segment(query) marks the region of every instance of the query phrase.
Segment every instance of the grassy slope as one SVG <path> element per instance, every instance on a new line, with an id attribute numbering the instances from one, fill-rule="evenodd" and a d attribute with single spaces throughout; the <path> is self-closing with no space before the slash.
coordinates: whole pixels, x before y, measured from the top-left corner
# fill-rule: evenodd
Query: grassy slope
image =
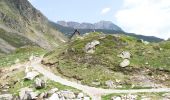
<path id="1" fill-rule="evenodd" d="M 26 45 L 33 45 L 35 44 L 26 38 L 16 34 L 17 33 L 9 33 L 4 30 L 0 28 L 0 38 L 1 38 L 11 45 L 11 46 L 19 48 L 17 47 L 20 47 Z"/>
<path id="2" fill-rule="evenodd" d="M 162 74 L 164 74 L 164 71 L 159 71 L 159 69 L 163 69 L 169 76 L 170 66 L 170 62 L 168 61 L 170 56 L 169 47 L 168 42 L 154 43 L 147 45 L 142 44 L 144 43 L 137 42 L 137 39 L 132 37 L 122 35 L 117 37 L 110 35 L 106 35 L 106 37 L 102 39 L 100 38 L 100 34 L 98 33 L 94 33 L 87 36 L 82 40 L 81 39 L 77 39 L 71 42 L 69 45 L 61 47 L 59 51 L 57 50 L 46 55 L 43 62 L 45 64 L 56 66 L 56 67 L 59 73 L 63 75 L 70 78 L 74 78 L 81 81 L 83 84 L 87 84 L 93 86 L 92 82 L 94 81 L 101 82 L 100 86 L 105 88 L 105 81 L 110 80 L 114 80 L 119 79 L 123 85 L 123 88 L 129 88 L 133 83 L 130 79 L 131 75 L 136 75 L 141 72 L 144 71 L 149 70 L 149 72 L 145 72 L 147 76 L 150 75 L 159 75 L 155 77 L 161 77 Z M 121 68 L 120 69 L 119 64 L 122 60 L 122 59 L 116 56 L 122 52 L 123 51 L 130 51 L 132 55 L 131 62 L 130 66 L 126 68 Z M 99 40 L 101 44 L 96 48 L 96 52 L 93 54 L 86 54 L 83 50 L 83 49 L 87 43 L 92 41 L 93 40 Z M 164 50 L 160 50 L 161 47 Z M 145 64 L 148 63 L 148 65 Z M 168 84 L 168 78 L 167 82 Z M 134 87 L 137 88 L 139 87 Z"/>
<path id="3" fill-rule="evenodd" d="M 18 58 L 20 62 L 22 62 L 27 61 L 32 54 L 35 55 L 39 56 L 44 54 L 47 52 L 45 50 L 39 47 L 33 46 L 29 46 L 21 48 L 20 48 L 10 54 L 2 55 L 1 56 L 0 63 L 0 67 L 4 67 L 13 65 Z"/>
<path id="4" fill-rule="evenodd" d="M 151 100 L 163 100 L 163 94 L 165 93 L 138 93 L 134 94 L 131 95 L 137 95 L 137 100 L 140 100 L 144 97 L 151 98 Z M 109 95 L 104 96 L 103 95 L 102 100 L 111 100 L 111 98 L 115 96 L 118 97 L 124 95 L 129 95 L 127 94 L 111 94 Z"/>
<path id="5" fill-rule="evenodd" d="M 79 93 L 80 91 L 74 88 L 67 86 L 61 84 L 50 80 L 47 80 L 46 83 L 47 84 L 45 88 L 41 89 L 38 89 L 38 90 L 34 88 L 34 80 L 25 80 L 23 79 L 24 75 L 24 73 L 25 72 L 21 71 L 15 74 L 10 77 L 12 80 L 11 82 L 11 80 L 8 80 L 9 83 L 11 83 L 12 87 L 9 89 L 9 91 L 11 94 L 18 95 L 20 89 L 26 87 L 32 88 L 35 90 L 33 91 L 38 91 L 40 93 L 44 92 L 48 92 L 50 89 L 57 88 L 60 90 L 70 90 L 76 93 Z M 12 85 L 12 81 L 13 81 L 16 80 L 19 79 L 20 81 L 13 85 Z"/>

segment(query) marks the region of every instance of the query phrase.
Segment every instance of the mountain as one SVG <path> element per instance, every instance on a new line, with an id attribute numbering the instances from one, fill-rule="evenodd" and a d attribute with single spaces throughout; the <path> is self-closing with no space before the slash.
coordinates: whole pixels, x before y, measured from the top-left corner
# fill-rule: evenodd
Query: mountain
<path id="1" fill-rule="evenodd" d="M 71 22 L 62 21 L 58 21 L 57 24 L 67 27 L 71 27 L 75 29 L 101 29 L 112 30 L 119 31 L 123 31 L 121 28 L 109 21 L 101 21 L 93 24 L 89 23 L 85 23 Z"/>
<path id="2" fill-rule="evenodd" d="M 15 48 L 21 47 L 27 45 L 36 45 L 42 47 L 42 48 L 50 50 L 56 47 L 66 41 L 66 39 L 64 35 L 55 28 L 49 24 L 49 20 L 38 10 L 31 5 L 27 0 L 0 0 L 0 45 L 1 48 L 0 49 L 1 52 L 5 52 L 7 53 L 12 51 L 16 49 Z"/>
<path id="3" fill-rule="evenodd" d="M 149 42 L 159 42 L 164 40 L 153 36 L 149 36 L 139 35 L 132 33 L 128 33 L 121 30 L 123 29 L 119 30 L 115 30 L 101 29 L 95 29 L 96 33 L 97 32 L 101 32 L 107 34 L 124 34 L 126 35 L 135 37 L 139 39 L 142 39 Z M 65 22 L 64 21 L 61 21 L 57 23 L 61 23 L 59 24 L 52 22 L 49 23 L 58 30 L 65 34 L 66 36 L 70 37 L 71 33 L 72 35 L 73 33 L 75 29 L 76 28 L 71 27 L 70 23 L 69 25 Z M 81 34 L 90 33 L 88 32 L 93 32 L 94 30 L 94 29 L 90 29 L 86 28 L 88 29 L 78 29 L 78 30 Z M 76 24 L 76 23 L 77 22 L 73 23 Z M 87 23 L 86 25 L 88 25 Z M 91 25 L 90 23 L 89 25 Z M 70 28 L 69 26 L 70 24 Z"/>

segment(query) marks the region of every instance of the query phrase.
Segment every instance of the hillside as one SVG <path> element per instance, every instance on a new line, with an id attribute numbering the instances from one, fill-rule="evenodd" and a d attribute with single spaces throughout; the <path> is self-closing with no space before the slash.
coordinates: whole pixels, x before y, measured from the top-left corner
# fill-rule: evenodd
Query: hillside
<path id="1" fill-rule="evenodd" d="M 66 39 L 62 33 L 61 33 L 52 26 L 49 24 L 49 20 L 39 11 L 35 8 L 26 0 L 1 0 L 0 3 L 0 42 L 1 40 L 0 47 L 1 47 L 0 50 L 2 52 L 8 53 L 14 50 L 19 47 L 21 47 L 25 45 L 37 45 L 43 48 L 50 50 L 58 46 L 64 42 L 66 41 Z"/>
<path id="2" fill-rule="evenodd" d="M 169 50 L 169 41 L 166 41 L 158 43 L 148 43 L 129 36 L 123 35 L 113 35 L 109 34 L 107 35 L 99 33 L 90 33 L 77 38 L 71 41 L 70 44 L 61 47 L 52 52 L 46 54 L 42 62 L 45 65 L 49 66 L 56 74 L 61 75 L 67 78 L 76 80 L 83 84 L 91 86 L 107 88 L 119 88 L 124 89 L 135 88 L 147 88 L 166 87 L 170 86 L 169 80 L 170 81 L 170 67 L 169 59 L 170 55 Z"/>

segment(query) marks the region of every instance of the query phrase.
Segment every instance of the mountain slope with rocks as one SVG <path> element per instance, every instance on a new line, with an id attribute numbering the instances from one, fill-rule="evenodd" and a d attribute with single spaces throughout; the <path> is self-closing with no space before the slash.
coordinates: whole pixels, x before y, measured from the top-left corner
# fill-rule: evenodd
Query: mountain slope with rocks
<path id="1" fill-rule="evenodd" d="M 37 45 L 43 48 L 50 50 L 58 46 L 64 42 L 66 41 L 66 40 L 65 36 L 49 24 L 49 20 L 39 11 L 35 8 L 26 0 L 1 0 L 0 3 L 0 40 L 4 42 L 1 42 L 0 45 L 0 50 L 1 52 L 5 52 L 7 53 L 12 51 L 16 48 L 21 47 L 25 45 Z M 5 47 L 4 45 L 9 45 Z M 5 34 L 6 36 L 2 35 Z M 13 37 L 14 35 L 14 39 Z"/>
<path id="2" fill-rule="evenodd" d="M 169 41 L 165 41 L 158 43 L 150 43 L 146 41 L 140 40 L 136 38 L 124 35 L 100 34 L 102 33 L 91 33 L 72 39 L 70 43 L 57 49 L 54 51 L 46 54 L 42 62 L 43 64 L 48 66 L 56 73 L 70 79 L 74 79 L 78 81 L 83 84 L 91 86 L 106 88 L 114 88 L 112 89 L 119 88 L 123 89 L 136 88 L 151 88 L 170 87 L 170 66 L 169 59 L 170 55 L 169 50 Z"/>

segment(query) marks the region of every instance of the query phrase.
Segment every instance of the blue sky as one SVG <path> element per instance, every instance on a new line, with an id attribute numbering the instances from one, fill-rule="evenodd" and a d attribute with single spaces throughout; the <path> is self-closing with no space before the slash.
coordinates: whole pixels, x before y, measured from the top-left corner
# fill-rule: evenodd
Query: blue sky
<path id="1" fill-rule="evenodd" d="M 154 36 L 162 38 L 167 39 L 170 37 L 170 0 L 47 0 L 29 0 L 32 4 L 44 14 L 49 19 L 55 22 L 62 20 L 68 21 L 87 22 L 94 23 L 99 21 L 102 20 L 111 21 L 120 27 L 127 32 L 128 32 L 145 35 L 148 36 Z"/>
<path id="2" fill-rule="evenodd" d="M 97 22 L 101 20 L 107 20 L 112 21 L 116 23 L 116 21 L 114 17 L 114 15 L 118 9 L 120 9 L 121 4 L 122 6 L 122 0 L 47 0 L 49 1 L 43 0 L 31 0 L 32 4 L 46 15 L 50 20 L 54 21 L 63 20 L 69 21 L 86 22 L 93 22 L 91 23 Z M 101 11 L 104 10 L 103 12 Z"/>

